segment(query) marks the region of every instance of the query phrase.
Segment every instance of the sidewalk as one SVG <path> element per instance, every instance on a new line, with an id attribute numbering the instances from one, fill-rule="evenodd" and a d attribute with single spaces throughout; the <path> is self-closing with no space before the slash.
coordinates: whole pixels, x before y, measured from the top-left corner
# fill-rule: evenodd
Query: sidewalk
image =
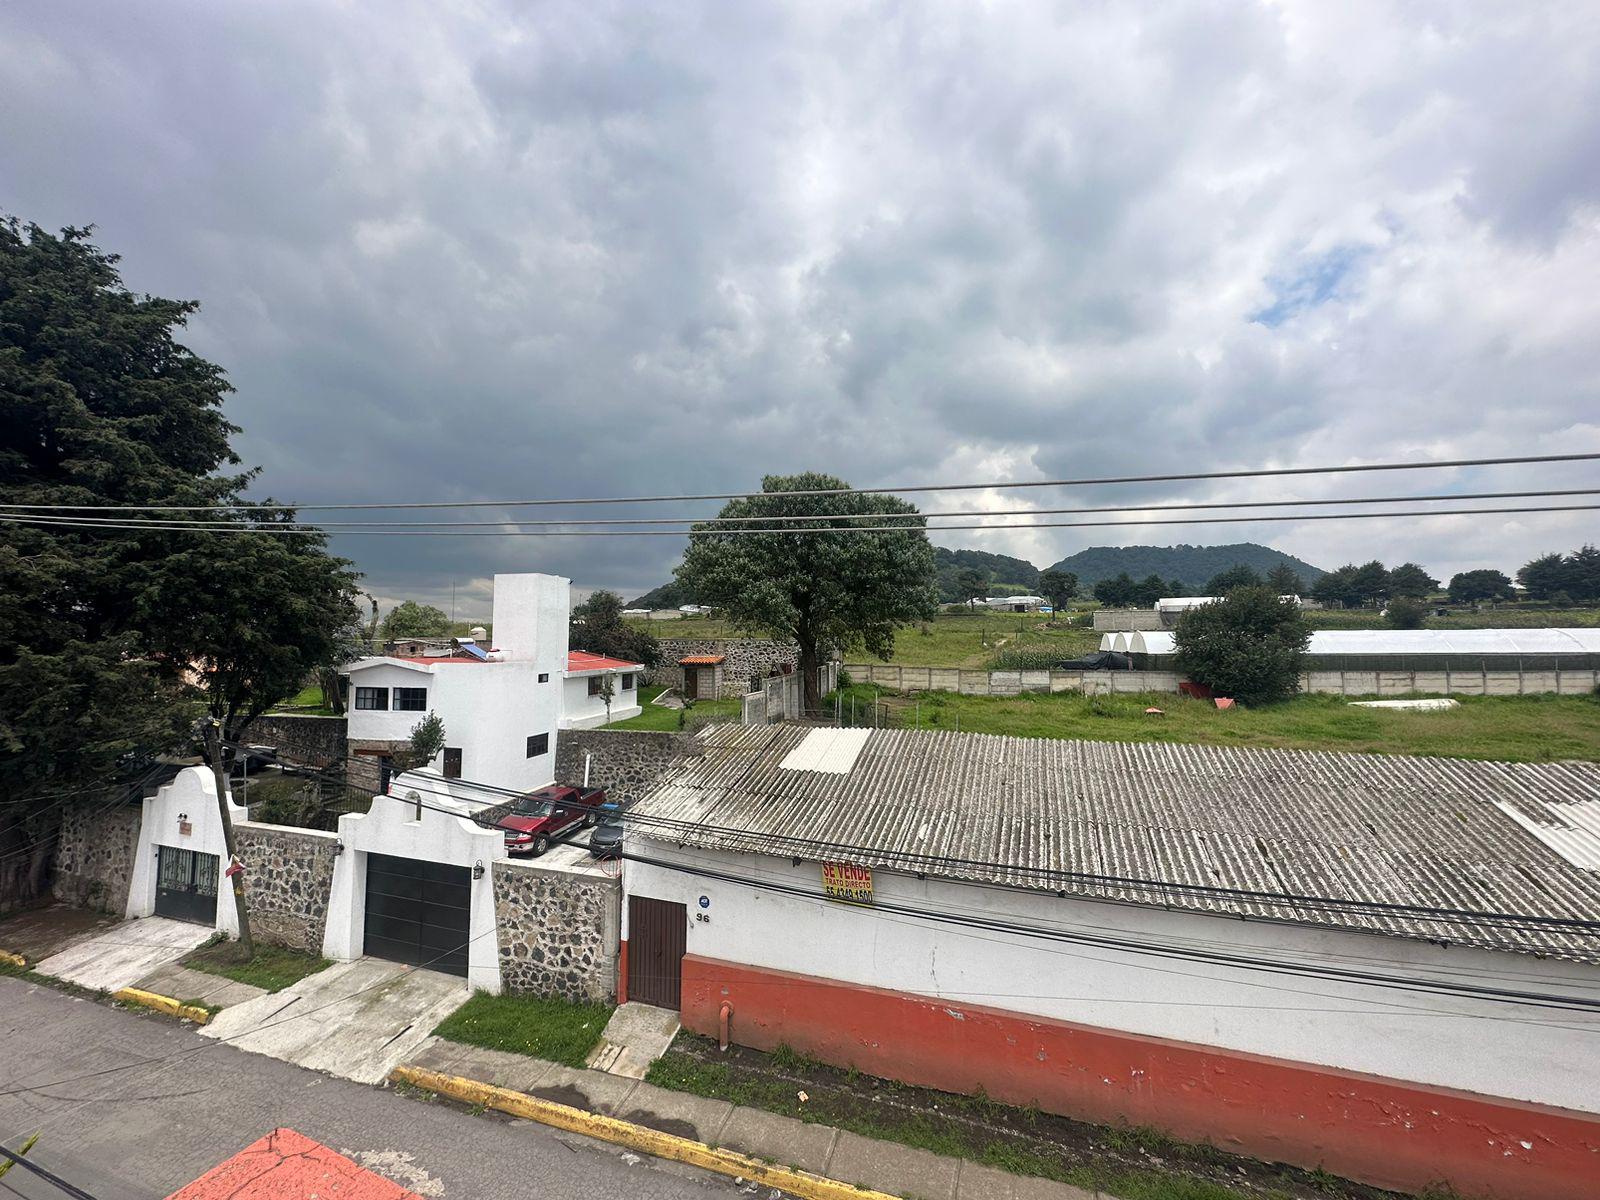
<path id="1" fill-rule="evenodd" d="M 704 1097 L 659 1088 L 645 1082 L 599 1071 L 577 1069 L 530 1057 L 429 1038 L 405 1064 L 516 1091 L 790 1167 L 835 1179 L 850 1185 L 922 1200 L 1095 1200 L 1096 1194 L 1054 1181 L 1018 1175 L 963 1160 Z"/>

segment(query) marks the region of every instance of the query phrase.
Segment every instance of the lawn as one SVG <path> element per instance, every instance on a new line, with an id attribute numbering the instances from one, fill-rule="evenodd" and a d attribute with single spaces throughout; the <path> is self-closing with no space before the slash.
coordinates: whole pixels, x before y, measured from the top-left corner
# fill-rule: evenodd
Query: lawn
<path id="1" fill-rule="evenodd" d="M 277 713 L 292 713 L 296 715 L 336 715 L 331 707 L 327 704 L 324 692 L 320 685 L 313 685 L 303 689 L 295 695 L 274 706 L 270 711 Z"/>
<path id="2" fill-rule="evenodd" d="M 1354 708 L 1337 696 L 1302 696 L 1271 706 L 1218 710 L 1209 702 L 1165 694 L 1087 696 L 1077 693 L 1027 693 L 1011 697 L 969 696 L 946 692 L 900 693 L 859 683 L 842 691 L 846 712 L 853 697 L 857 713 L 869 712 L 875 696 L 887 709 L 886 726 L 1085 740 L 1173 742 L 1246 747 L 1313 749 L 1534 762 L 1574 759 L 1600 761 L 1600 696 L 1459 697 L 1460 708 L 1432 713 Z M 1145 715 L 1146 707 L 1162 708 L 1164 716 Z"/>
<path id="3" fill-rule="evenodd" d="M 738 721 L 741 715 L 741 700 L 735 699 L 704 700 L 694 702 L 686 709 L 676 709 L 652 704 L 651 701 L 665 689 L 657 685 L 640 687 L 639 694 L 642 712 L 637 716 L 613 723 L 606 728 L 636 730 L 676 731 L 715 721 Z"/>
<path id="4" fill-rule="evenodd" d="M 489 994 L 480 991 L 442 1022 L 433 1032 L 441 1038 L 479 1047 L 528 1055 L 574 1067 L 584 1067 L 586 1058 L 599 1039 L 616 1006 L 609 1004 L 582 1004 L 551 998 Z"/>
<path id="5" fill-rule="evenodd" d="M 204 945 L 181 960 L 184 966 L 259 987 L 269 992 L 277 992 L 331 965 L 330 960 L 312 954 L 281 947 L 258 945 L 254 957 L 247 962 L 239 962 L 231 957 L 237 950 L 237 943 L 229 940 Z"/>

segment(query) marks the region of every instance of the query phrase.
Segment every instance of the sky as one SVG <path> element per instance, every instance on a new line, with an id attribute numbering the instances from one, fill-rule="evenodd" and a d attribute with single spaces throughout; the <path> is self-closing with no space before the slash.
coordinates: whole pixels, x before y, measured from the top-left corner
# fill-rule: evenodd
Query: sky
<path id="1" fill-rule="evenodd" d="M 50 228 L 93 223 L 133 290 L 201 301 L 184 342 L 229 371 L 238 453 L 262 471 L 257 493 L 304 503 L 461 500 L 746 491 L 767 474 L 822 470 L 864 487 L 1600 451 L 1600 5 L 1564 3 L 827 3 L 212 3 L 53 3 L 0 6 L 0 210 Z M 948 533 L 934 540 L 1049 562 L 1089 545 L 1263 541 L 1325 568 L 1353 559 L 1418 560 L 1440 576 L 1600 540 L 1594 512 L 1373 521 Z M 337 538 L 384 603 L 411 596 L 483 618 L 494 572 L 541 569 L 632 595 L 669 578 L 679 538 L 494 538 Z M 1600 466 L 1583 465 L 907 496 L 930 511 L 1600 487 Z M 498 521 L 497 509 L 430 515 Z"/>

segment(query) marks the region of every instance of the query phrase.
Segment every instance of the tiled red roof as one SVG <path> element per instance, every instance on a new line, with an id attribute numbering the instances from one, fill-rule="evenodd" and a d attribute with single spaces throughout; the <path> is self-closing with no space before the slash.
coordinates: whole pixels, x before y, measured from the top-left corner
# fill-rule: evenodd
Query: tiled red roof
<path id="1" fill-rule="evenodd" d="M 570 651 L 568 657 L 568 670 L 581 672 L 608 669 L 642 669 L 642 664 L 582 651 Z"/>
<path id="2" fill-rule="evenodd" d="M 726 661 L 723 655 L 692 655 L 683 657 L 678 660 L 680 665 L 717 665 Z"/>

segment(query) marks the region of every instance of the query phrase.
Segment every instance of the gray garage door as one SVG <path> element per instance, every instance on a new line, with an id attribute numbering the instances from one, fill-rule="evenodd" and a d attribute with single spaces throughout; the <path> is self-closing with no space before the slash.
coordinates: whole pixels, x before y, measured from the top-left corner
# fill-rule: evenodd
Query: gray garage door
<path id="1" fill-rule="evenodd" d="M 467 975 L 471 880 L 470 869 L 372 853 L 368 856 L 364 937 L 365 954 L 461 976 Z"/>

